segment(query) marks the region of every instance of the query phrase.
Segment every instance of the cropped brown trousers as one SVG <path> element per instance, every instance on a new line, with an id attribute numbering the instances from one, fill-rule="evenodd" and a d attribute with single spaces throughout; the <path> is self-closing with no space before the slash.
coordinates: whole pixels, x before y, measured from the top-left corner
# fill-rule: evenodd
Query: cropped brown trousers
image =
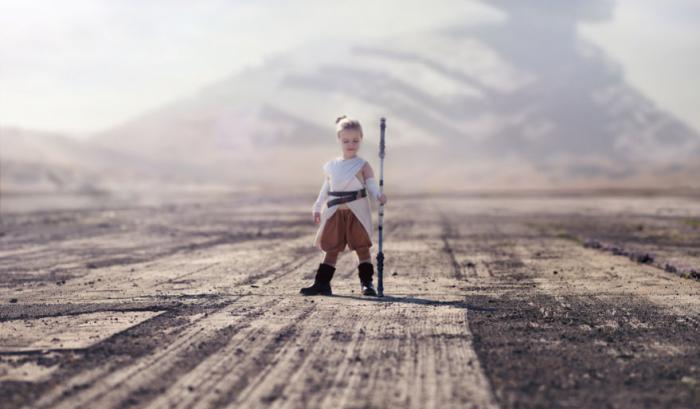
<path id="1" fill-rule="evenodd" d="M 354 214 L 350 208 L 338 208 L 334 214 L 326 221 L 320 240 L 321 248 L 325 252 L 324 263 L 328 264 L 335 265 L 337 261 L 339 253 L 345 250 L 346 246 L 357 253 L 359 262 L 367 261 L 371 262 L 370 249 L 372 242 L 366 231 L 361 223 Z"/>

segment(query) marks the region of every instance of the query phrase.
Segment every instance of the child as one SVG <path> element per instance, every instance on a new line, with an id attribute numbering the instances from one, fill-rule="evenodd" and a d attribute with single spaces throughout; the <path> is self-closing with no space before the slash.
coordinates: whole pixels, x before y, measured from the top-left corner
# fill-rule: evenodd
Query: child
<path id="1" fill-rule="evenodd" d="M 386 195 L 381 194 L 371 166 L 368 162 L 357 155 L 363 136 L 360 122 L 343 115 L 336 119 L 337 139 L 342 149 L 342 155 L 323 164 L 325 179 L 312 210 L 315 223 L 320 225 L 315 238 L 314 245 L 325 253 L 323 262 L 319 264 L 313 285 L 300 289 L 302 295 L 332 295 L 330 283 L 335 271 L 335 265 L 339 255 L 347 247 L 356 252 L 358 257 L 358 271 L 363 295 L 377 295 L 372 283 L 372 276 L 374 271 L 370 253 L 372 230 L 371 212 L 368 194 L 384 205 L 387 201 Z"/>

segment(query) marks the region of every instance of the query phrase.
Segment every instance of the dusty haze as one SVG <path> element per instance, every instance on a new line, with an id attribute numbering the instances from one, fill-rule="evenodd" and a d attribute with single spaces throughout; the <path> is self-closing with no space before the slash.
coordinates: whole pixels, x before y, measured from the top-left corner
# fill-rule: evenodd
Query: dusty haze
<path id="1" fill-rule="evenodd" d="M 105 127 L 76 133 L 14 124 L 7 118 L 18 113 L 17 106 L 5 103 L 0 133 L 2 168 L 0 179 L 5 197 L 28 193 L 90 194 L 131 191 L 142 192 L 190 190 L 237 191 L 284 189 L 314 196 L 322 181 L 321 164 L 340 153 L 334 134 L 334 117 L 344 113 L 362 121 L 366 134 L 360 154 L 378 168 L 379 117 L 387 117 L 386 190 L 390 192 L 602 188 L 698 188 L 700 135 L 687 121 L 666 110 L 627 79 L 625 69 L 598 44 L 580 30 L 621 21 L 614 0 L 572 1 L 554 6 L 548 1 L 499 0 L 486 3 L 438 3 L 429 10 L 412 3 L 392 17 L 358 17 L 342 6 L 308 17 L 325 35 L 301 26 L 298 15 L 283 9 L 242 9 L 232 15 L 240 20 L 248 13 L 271 22 L 288 21 L 289 46 L 222 78 L 214 76 L 196 92 L 172 99 Z M 146 17 L 155 11 L 128 6 L 114 21 L 104 20 L 105 32 L 122 30 L 125 22 L 149 28 Z M 175 5 L 172 24 L 186 18 L 190 6 L 193 31 L 199 18 L 224 7 L 215 1 L 207 6 Z M 237 39 L 262 46 L 265 37 L 257 26 L 240 23 Z M 177 43 L 143 57 L 143 73 L 160 53 L 177 53 Z M 89 76 L 70 79 L 76 93 L 88 92 Z M 345 13 L 356 31 L 327 23 Z M 91 15 L 88 7 L 75 20 L 107 18 L 107 13 Z M 169 65 L 183 80 L 188 75 L 185 64 Z M 152 22 L 152 31 L 163 35 L 166 22 Z M 101 57 L 103 63 L 121 64 L 116 54 Z M 693 8 L 685 2 L 669 5 L 680 12 Z M 4 81 L 16 78 L 16 72 L 6 69 Z M 42 87 L 30 90 L 41 101 Z M 96 100 L 94 105 L 109 106 L 108 102 Z M 144 41 L 150 40 L 148 29 L 143 31 Z M 132 100 L 138 106 L 148 97 Z M 16 81 L 6 89 L 17 91 Z M 174 74 L 163 68 L 166 79 Z M 3 3 L 12 12 L 13 2 Z M 135 61 L 123 63 L 134 69 Z"/>

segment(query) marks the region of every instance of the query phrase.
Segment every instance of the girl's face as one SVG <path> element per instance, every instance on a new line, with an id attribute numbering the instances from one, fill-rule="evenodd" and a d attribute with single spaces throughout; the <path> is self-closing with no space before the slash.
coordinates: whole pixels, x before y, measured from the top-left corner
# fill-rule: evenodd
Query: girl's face
<path id="1" fill-rule="evenodd" d="M 351 157 L 355 155 L 360 148 L 360 144 L 362 140 L 362 136 L 359 130 L 355 129 L 344 129 L 339 132 L 338 139 L 340 144 L 343 152 L 343 156 L 347 157 Z"/>

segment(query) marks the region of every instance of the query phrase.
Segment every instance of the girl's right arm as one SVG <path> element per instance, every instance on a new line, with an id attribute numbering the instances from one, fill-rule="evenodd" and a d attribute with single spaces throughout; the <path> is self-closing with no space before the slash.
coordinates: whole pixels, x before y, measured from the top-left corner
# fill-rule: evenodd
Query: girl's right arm
<path id="1" fill-rule="evenodd" d="M 328 196 L 328 192 L 330 188 L 329 178 L 327 174 L 324 179 L 324 182 L 320 190 L 317 198 L 312 208 L 312 213 L 320 213 L 322 207 Z"/>

